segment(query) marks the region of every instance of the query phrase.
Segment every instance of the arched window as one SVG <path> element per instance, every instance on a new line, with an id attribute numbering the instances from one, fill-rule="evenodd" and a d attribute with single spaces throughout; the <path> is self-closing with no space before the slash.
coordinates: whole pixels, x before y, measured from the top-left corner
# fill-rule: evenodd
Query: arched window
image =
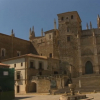
<path id="1" fill-rule="evenodd" d="M 1 56 L 4 57 L 5 55 L 5 49 L 3 47 L 1 50 Z"/>

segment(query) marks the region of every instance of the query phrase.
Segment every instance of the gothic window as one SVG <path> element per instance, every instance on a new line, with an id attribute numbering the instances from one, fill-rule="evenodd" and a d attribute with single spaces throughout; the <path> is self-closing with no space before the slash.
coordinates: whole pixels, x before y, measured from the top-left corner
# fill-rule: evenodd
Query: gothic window
<path id="1" fill-rule="evenodd" d="M 71 15 L 71 19 L 73 19 L 73 15 Z"/>
<path id="2" fill-rule="evenodd" d="M 70 36 L 67 36 L 67 42 L 71 41 L 70 40 Z"/>
<path id="3" fill-rule="evenodd" d="M 1 56 L 4 57 L 5 55 L 5 49 L 3 47 L 1 50 Z"/>
<path id="4" fill-rule="evenodd" d="M 20 56 L 21 54 L 21 52 L 19 51 L 17 51 L 17 56 Z"/>

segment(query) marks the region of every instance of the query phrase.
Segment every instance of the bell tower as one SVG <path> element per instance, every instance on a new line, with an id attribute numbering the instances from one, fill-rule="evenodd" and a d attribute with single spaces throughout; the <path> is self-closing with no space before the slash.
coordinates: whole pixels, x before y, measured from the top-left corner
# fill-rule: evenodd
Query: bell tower
<path id="1" fill-rule="evenodd" d="M 79 65 L 77 65 L 78 63 L 78 54 L 77 56 L 78 52 L 78 48 L 77 33 L 80 39 L 81 33 L 81 29 L 82 31 L 81 26 L 81 20 L 77 12 L 78 11 L 72 11 L 74 12 L 69 12 L 58 14 L 58 20 L 59 26 L 58 24 L 59 36 L 59 60 L 60 58 L 61 62 L 65 62 L 65 61 L 72 65 L 77 66 Z"/>

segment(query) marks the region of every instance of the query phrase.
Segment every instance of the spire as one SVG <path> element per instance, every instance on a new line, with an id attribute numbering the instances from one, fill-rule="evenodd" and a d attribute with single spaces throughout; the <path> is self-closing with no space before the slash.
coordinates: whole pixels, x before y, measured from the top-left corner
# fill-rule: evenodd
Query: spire
<path id="1" fill-rule="evenodd" d="M 34 33 L 34 27 L 33 25 L 32 30 Z"/>
<path id="2" fill-rule="evenodd" d="M 41 30 L 41 36 L 43 36 L 43 27 Z"/>
<path id="3" fill-rule="evenodd" d="M 31 29 L 30 27 L 29 33 L 31 36 Z"/>
<path id="4" fill-rule="evenodd" d="M 13 34 L 13 28 L 11 31 L 11 34 Z"/>
<path id="5" fill-rule="evenodd" d="M 92 29 L 92 24 L 90 20 L 90 29 Z"/>
<path id="6" fill-rule="evenodd" d="M 97 19 L 99 19 L 99 13 L 97 16 Z"/>
<path id="7" fill-rule="evenodd" d="M 86 29 L 89 29 L 88 24 L 87 22 L 86 27 Z"/>
<path id="8" fill-rule="evenodd" d="M 56 19 L 54 19 L 54 29 L 56 29 Z"/>
<path id="9" fill-rule="evenodd" d="M 100 28 L 100 18 L 98 13 L 97 18 L 97 27 Z"/>
<path id="10" fill-rule="evenodd" d="M 30 33 L 29 38 L 31 42 L 33 38 L 34 39 L 35 36 L 34 27 L 33 25 L 32 29 L 32 31 L 30 27 L 29 33 L 29 35 Z"/>
<path id="11" fill-rule="evenodd" d="M 13 32 L 13 28 L 11 31 L 11 36 L 15 36 L 15 33 Z"/>

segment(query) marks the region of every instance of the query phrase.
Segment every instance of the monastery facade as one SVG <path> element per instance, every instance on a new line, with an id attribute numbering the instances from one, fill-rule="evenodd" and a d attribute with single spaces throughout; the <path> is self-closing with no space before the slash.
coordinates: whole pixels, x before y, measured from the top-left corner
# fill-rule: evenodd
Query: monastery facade
<path id="1" fill-rule="evenodd" d="M 32 55 L 36 55 L 41 58 L 41 57 L 45 57 L 52 59 L 50 60 L 47 59 L 48 63 L 49 61 L 48 66 L 52 69 L 55 65 L 55 70 L 45 71 L 43 73 L 44 76 L 46 72 L 48 75 L 53 74 L 61 74 L 68 75 L 68 71 L 70 71 L 72 77 L 78 77 L 85 74 L 99 74 L 100 72 L 100 28 L 100 18 L 98 14 L 97 21 L 97 28 L 93 28 L 92 25 L 91 21 L 90 24 L 90 29 L 87 23 L 87 28 L 86 30 L 82 30 L 81 19 L 77 11 L 71 11 L 73 12 L 69 12 L 58 14 L 57 13 L 58 19 L 58 30 L 56 27 L 56 20 L 54 20 L 54 29 L 43 32 L 43 28 L 41 31 L 41 36 L 36 37 L 35 34 L 34 27 L 31 29 L 30 29 L 29 41 L 17 38 L 12 30 L 11 35 L 11 36 L 6 35 L 1 33 L 0 36 L 0 51 L 1 49 L 0 60 L 1 62 L 7 64 L 9 64 L 5 61 L 10 58 L 15 59 L 15 57 L 27 54 Z M 65 83 L 63 81 L 63 88 Z M 40 74 L 41 76 L 41 72 L 39 72 Z M 53 60 L 54 58 L 54 62 Z"/>

